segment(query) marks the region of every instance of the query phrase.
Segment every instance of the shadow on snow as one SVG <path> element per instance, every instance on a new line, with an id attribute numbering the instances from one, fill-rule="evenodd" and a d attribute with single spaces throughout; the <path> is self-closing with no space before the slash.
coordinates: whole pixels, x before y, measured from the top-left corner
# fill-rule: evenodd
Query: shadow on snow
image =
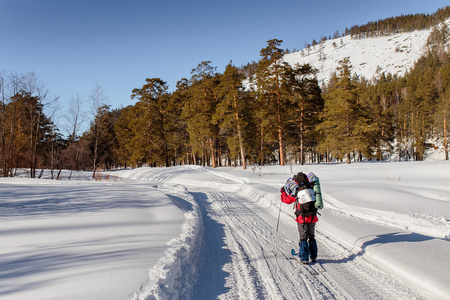
<path id="1" fill-rule="evenodd" d="M 200 249 L 196 283 L 193 290 L 193 295 L 192 299 L 217 299 L 219 295 L 226 293 L 230 289 L 224 285 L 229 274 L 222 269 L 226 263 L 231 262 L 231 251 L 225 248 L 225 235 L 224 226 L 210 217 L 209 210 L 209 204 L 207 200 L 207 195 L 203 193 L 192 193 L 199 206 L 204 229 L 202 243 Z"/>
<path id="2" fill-rule="evenodd" d="M 0 217 L 19 217 L 46 216 L 71 213 L 90 212 L 102 211 L 110 209 L 137 208 L 147 208 L 167 205 L 164 199 L 154 198 L 150 201 L 141 201 L 147 197 L 146 191 L 141 190 L 137 191 L 142 194 L 142 197 L 136 197 L 132 185 L 128 185 L 124 192 L 124 185 L 112 186 L 105 185 L 81 186 L 77 185 L 69 186 L 34 186 L 18 185 L 11 187 L 1 186 L 2 190 L 2 195 L 0 195 Z M 131 194 L 134 196 L 130 198 L 126 196 Z"/>
<path id="3" fill-rule="evenodd" d="M 329 263 L 346 263 L 354 260 L 359 256 L 361 256 L 365 254 L 367 247 L 377 245 L 382 245 L 392 243 L 410 243 L 421 242 L 431 240 L 436 238 L 414 233 L 407 233 L 395 232 L 393 233 L 384 234 L 376 236 L 371 240 L 365 242 L 360 246 L 361 250 L 360 251 L 349 256 L 338 260 L 323 259 L 319 260 L 324 264 Z"/>

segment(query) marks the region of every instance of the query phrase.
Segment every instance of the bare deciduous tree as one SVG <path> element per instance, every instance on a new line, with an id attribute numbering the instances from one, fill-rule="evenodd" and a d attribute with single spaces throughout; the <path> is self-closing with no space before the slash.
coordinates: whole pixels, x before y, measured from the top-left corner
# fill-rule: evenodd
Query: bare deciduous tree
<path id="1" fill-rule="evenodd" d="M 104 91 L 99 84 L 96 84 L 93 89 L 90 96 L 91 106 L 91 110 L 93 118 L 94 136 L 93 135 L 94 140 L 93 159 L 93 178 L 95 178 L 96 171 L 98 163 L 98 151 L 101 131 L 100 130 L 100 124 L 98 124 L 99 120 L 97 116 L 101 110 L 106 104 L 107 98 L 104 93 Z"/>

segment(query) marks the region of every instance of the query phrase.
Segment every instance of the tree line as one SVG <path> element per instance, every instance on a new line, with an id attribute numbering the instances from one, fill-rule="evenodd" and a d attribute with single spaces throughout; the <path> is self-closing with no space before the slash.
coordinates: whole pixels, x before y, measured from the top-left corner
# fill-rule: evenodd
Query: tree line
<path id="1" fill-rule="evenodd" d="M 168 166 L 180 164 L 193 164 L 210 165 L 214 167 L 225 165 L 240 165 L 246 168 L 247 164 L 260 164 L 273 163 L 286 164 L 286 151 L 294 153 L 296 161 L 304 162 L 307 153 L 314 153 L 318 160 L 318 155 L 315 150 L 318 140 L 313 131 L 323 107 L 323 101 L 320 88 L 315 75 L 317 71 L 311 65 L 293 66 L 280 62 L 285 52 L 279 47 L 283 41 L 274 39 L 269 41 L 267 46 L 261 50 L 261 58 L 256 69 L 256 76 L 245 85 L 245 73 L 230 62 L 223 73 L 218 73 L 209 61 L 204 61 L 191 71 L 191 79 L 183 79 L 178 82 L 176 90 L 172 93 L 167 92 L 168 88 L 165 82 L 158 78 L 147 79 L 142 88 L 134 89 L 132 97 L 136 99 L 137 103 L 124 109 L 116 124 L 118 157 L 123 165 L 139 166 L 143 165 L 160 166 Z"/>
<path id="2" fill-rule="evenodd" d="M 411 14 L 398 16 L 381 20 L 368 22 L 367 24 L 359 26 L 353 26 L 349 29 L 345 30 L 346 35 L 349 34 L 354 38 L 373 37 L 384 36 L 399 33 L 427 29 L 443 22 L 450 17 L 450 6 L 446 6 L 446 7 L 439 9 L 433 14 Z"/>
<path id="3" fill-rule="evenodd" d="M 405 32 L 412 32 L 412 31 L 428 29 L 441 23 L 450 18 L 450 5 L 437 10 L 434 14 L 423 14 L 423 13 L 403 15 L 384 19 L 375 21 L 371 21 L 363 25 L 355 25 L 349 28 L 345 28 L 341 33 L 337 29 L 332 36 L 321 36 L 319 40 L 313 39 L 313 41 L 309 44 L 305 42 L 304 48 L 307 49 L 315 46 L 329 39 L 336 39 L 349 35 L 353 38 L 358 38 L 358 39 L 371 37 L 388 36 L 394 34 Z"/>
<path id="4" fill-rule="evenodd" d="M 423 160 L 429 147 L 436 147 L 430 141 L 441 142 L 445 149 L 445 158 L 448 159 L 448 119 L 450 108 L 450 60 L 448 52 L 448 30 L 439 28 L 431 35 L 427 52 L 404 77 L 382 74 L 372 81 L 353 75 L 349 57 L 339 61 L 339 66 L 326 85 L 320 87 L 316 76 L 317 70 L 309 64 L 291 66 L 283 61 L 282 40 L 272 39 L 260 52 L 260 59 L 252 68 L 252 76 L 246 77 L 250 68 L 238 68 L 230 62 L 220 74 L 210 61 L 204 61 L 192 70 L 190 79 L 182 78 L 173 92 L 169 92 L 167 83 L 159 78 L 147 78 L 142 87 L 133 89 L 131 97 L 136 103 L 120 109 L 113 109 L 105 103 L 104 91 L 96 85 L 90 97 L 92 115 L 89 129 L 80 134 L 82 103 L 75 97 L 66 117 L 72 127 L 67 137 L 62 135 L 50 116 L 44 114 L 44 106 L 48 104 L 47 92 L 37 82 L 35 74 L 0 76 L 0 167 L 2 176 L 14 176 L 19 168 L 29 169 L 31 177 L 38 177 L 37 171 L 44 168 L 51 169 L 53 178 L 58 178 L 62 169 L 79 170 L 92 170 L 95 178 L 97 168 L 106 169 L 147 166 L 170 166 L 189 164 L 217 167 L 225 165 L 246 167 L 250 165 L 305 163 L 316 163 L 334 161 L 360 161 L 364 159 L 386 160 L 395 155 L 399 160 Z"/>
<path id="5" fill-rule="evenodd" d="M 225 165 L 239 165 L 245 168 L 249 164 L 317 163 L 338 160 L 350 162 L 366 159 L 386 160 L 395 155 L 400 160 L 424 160 L 426 150 L 437 145 L 429 143 L 433 140 L 443 143 L 448 160 L 447 138 L 450 97 L 450 68 L 448 52 L 443 50 L 447 36 L 440 31 L 429 45 L 429 51 L 416 64 L 415 68 L 401 78 L 388 74 L 383 74 L 373 81 L 353 75 L 349 58 L 343 59 L 327 85 L 320 87 L 316 77 L 317 70 L 309 64 L 291 66 L 281 60 L 285 52 L 281 48 L 282 40 L 272 39 L 260 53 L 261 57 L 251 78 L 244 77 L 245 71 L 229 63 L 223 73 L 217 73 L 210 61 L 204 61 L 191 71 L 191 78 L 179 80 L 175 92 L 169 93 L 165 82 L 158 78 L 147 79 L 142 88 L 133 89 L 133 97 L 137 103 L 122 110 L 114 126 L 116 135 L 115 156 L 119 165 L 138 166 L 171 166 L 181 164 L 201 164 L 215 167 Z"/>

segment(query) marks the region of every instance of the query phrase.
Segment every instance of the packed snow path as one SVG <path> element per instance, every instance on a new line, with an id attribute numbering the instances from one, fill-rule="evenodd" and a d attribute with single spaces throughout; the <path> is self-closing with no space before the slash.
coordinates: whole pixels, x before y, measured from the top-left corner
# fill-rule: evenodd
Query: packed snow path
<path id="1" fill-rule="evenodd" d="M 290 256 L 291 248 L 298 249 L 298 236 L 297 227 L 293 219 L 291 207 L 282 207 L 278 233 L 276 229 L 278 214 L 278 206 L 266 204 L 274 200 L 261 201 L 262 195 L 270 189 L 269 197 L 279 196 L 272 191 L 280 189 L 273 183 L 252 183 L 245 178 L 204 168 L 186 167 L 168 169 L 149 172 L 146 178 L 137 175 L 136 178 L 162 183 L 157 187 L 176 201 L 183 199 L 197 208 L 199 227 L 195 241 L 190 245 L 194 253 L 187 259 L 183 259 L 181 270 L 190 270 L 195 276 L 182 276 L 161 280 L 158 288 L 143 285 L 140 291 L 130 297 L 138 299 L 151 299 L 158 295 L 164 298 L 203 299 L 405 299 L 440 298 L 410 280 L 389 269 L 370 255 L 366 255 L 366 248 L 395 236 L 404 236 L 404 241 L 420 241 L 421 236 L 399 230 L 372 237 L 358 247 L 349 247 L 334 234 L 322 229 L 319 221 L 316 232 L 319 248 L 319 264 L 312 266 L 304 266 Z M 323 209 L 320 219 L 337 218 L 331 211 Z M 329 202 L 325 192 L 324 203 Z M 206 181 L 204 171 L 209 173 Z"/>
<path id="2" fill-rule="evenodd" d="M 419 296 L 380 269 L 356 255 L 347 252 L 318 231 L 318 239 L 320 247 L 320 262 L 326 272 L 319 275 L 312 275 L 307 266 L 300 265 L 298 261 L 291 258 L 290 251 L 294 246 L 297 250 L 298 236 L 297 229 L 292 220 L 282 221 L 275 245 L 273 232 L 278 217 L 271 212 L 233 193 L 223 193 L 209 192 L 205 194 L 194 194 L 201 208 L 205 233 L 204 241 L 199 268 L 199 277 L 195 287 L 194 299 L 274 299 L 411 299 Z M 221 246 L 229 251 L 219 251 Z M 221 258 L 219 254 L 228 256 Z"/>

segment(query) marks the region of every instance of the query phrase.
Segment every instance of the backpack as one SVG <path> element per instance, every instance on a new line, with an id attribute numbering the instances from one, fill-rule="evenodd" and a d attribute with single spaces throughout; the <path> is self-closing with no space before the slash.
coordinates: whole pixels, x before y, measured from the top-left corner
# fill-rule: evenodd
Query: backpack
<path id="1" fill-rule="evenodd" d="M 309 182 L 308 178 L 305 173 L 300 172 L 292 178 L 298 185 L 295 206 L 295 210 L 296 208 L 295 214 L 297 217 L 302 216 L 302 217 L 313 216 L 317 215 L 317 209 L 315 206 L 315 200 L 316 202 L 315 194 L 312 188 L 312 184 Z"/>
<path id="2" fill-rule="evenodd" d="M 295 176 L 292 178 L 289 178 L 286 182 L 286 183 L 284 187 L 285 192 L 290 196 L 295 197 L 297 196 L 298 189 L 299 187 L 296 181 L 292 179 L 296 177 Z"/>
<path id="3" fill-rule="evenodd" d="M 301 172 L 300 172 L 287 180 L 285 185 L 284 188 L 285 192 L 292 197 L 297 197 L 298 192 L 305 189 L 306 188 L 310 189 L 312 187 L 311 186 L 305 174 Z"/>

